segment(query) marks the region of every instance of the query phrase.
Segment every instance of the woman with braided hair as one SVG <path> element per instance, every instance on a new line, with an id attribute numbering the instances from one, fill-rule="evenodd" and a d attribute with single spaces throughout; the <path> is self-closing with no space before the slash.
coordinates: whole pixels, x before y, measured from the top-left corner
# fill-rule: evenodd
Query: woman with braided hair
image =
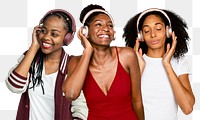
<path id="1" fill-rule="evenodd" d="M 35 27 L 32 34 L 32 42 L 29 48 L 21 57 L 18 64 L 14 68 L 10 70 L 6 83 L 7 87 L 14 93 L 22 93 L 21 99 L 19 105 L 16 120 L 73 120 L 72 115 L 70 109 L 71 101 L 67 100 L 63 95 L 62 88 L 62 84 L 65 79 L 67 75 L 67 66 L 70 56 L 63 50 L 63 45 L 69 45 L 73 38 L 74 34 L 76 30 L 76 25 L 73 16 L 68 12 L 62 9 L 56 9 L 48 11 L 40 21 L 40 24 Z"/>

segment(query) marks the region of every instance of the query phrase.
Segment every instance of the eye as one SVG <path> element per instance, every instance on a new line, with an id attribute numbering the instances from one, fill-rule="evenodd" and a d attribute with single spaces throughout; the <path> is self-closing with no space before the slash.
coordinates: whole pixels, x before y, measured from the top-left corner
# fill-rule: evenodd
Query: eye
<path id="1" fill-rule="evenodd" d="M 157 27 L 156 30 L 159 31 L 163 28 L 160 27 Z"/>
<path id="2" fill-rule="evenodd" d="M 52 31 L 51 36 L 56 37 L 58 36 L 58 34 L 54 32 L 53 33 Z"/>
<path id="3" fill-rule="evenodd" d="M 47 30 L 43 28 L 42 27 L 41 32 L 42 34 L 46 34 L 47 32 Z"/>
<path id="4" fill-rule="evenodd" d="M 163 26 L 159 24 L 157 26 L 156 24 L 155 30 L 159 31 L 162 30 Z"/>
<path id="5" fill-rule="evenodd" d="M 145 27 L 141 30 L 144 31 L 142 32 L 146 34 L 150 32 L 150 28 L 149 27 Z"/>
<path id="6" fill-rule="evenodd" d="M 149 30 L 144 30 L 144 33 L 149 33 Z"/>
<path id="7" fill-rule="evenodd" d="M 96 23 L 95 26 L 102 26 L 102 24 L 100 23 Z"/>
<path id="8" fill-rule="evenodd" d="M 112 24 L 107 25 L 111 28 L 113 28 L 115 26 Z"/>

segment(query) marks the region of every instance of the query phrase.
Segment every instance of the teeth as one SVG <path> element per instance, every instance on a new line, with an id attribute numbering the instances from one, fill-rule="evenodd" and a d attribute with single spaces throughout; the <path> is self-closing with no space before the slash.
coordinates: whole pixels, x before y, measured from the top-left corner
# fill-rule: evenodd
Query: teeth
<path id="1" fill-rule="evenodd" d="M 43 43 L 43 46 L 46 47 L 50 47 L 51 45 L 52 44 Z"/>
<path id="2" fill-rule="evenodd" d="M 105 38 L 109 38 L 109 36 L 107 35 L 100 35 L 99 37 Z"/>

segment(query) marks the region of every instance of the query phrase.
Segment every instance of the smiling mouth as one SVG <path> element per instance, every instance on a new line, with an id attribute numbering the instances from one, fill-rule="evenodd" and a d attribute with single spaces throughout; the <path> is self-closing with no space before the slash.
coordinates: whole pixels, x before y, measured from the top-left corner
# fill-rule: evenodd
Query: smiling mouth
<path id="1" fill-rule="evenodd" d="M 97 37 L 102 38 L 109 38 L 109 36 L 107 35 L 100 35 Z"/>
<path id="2" fill-rule="evenodd" d="M 53 45 L 46 43 L 45 43 L 43 41 L 42 46 L 45 48 L 49 48 Z"/>

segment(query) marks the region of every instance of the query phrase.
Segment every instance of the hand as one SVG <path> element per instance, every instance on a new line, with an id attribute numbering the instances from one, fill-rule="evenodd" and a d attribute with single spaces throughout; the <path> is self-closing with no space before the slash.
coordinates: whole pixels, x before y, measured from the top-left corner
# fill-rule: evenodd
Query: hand
<path id="1" fill-rule="evenodd" d="M 144 68 L 146 63 L 145 62 L 145 61 L 142 56 L 142 49 L 140 48 L 139 47 L 140 44 L 139 39 L 137 39 L 134 47 L 134 51 L 135 51 L 137 56 L 140 68 L 141 74 Z"/>
<path id="2" fill-rule="evenodd" d="M 171 58 L 172 58 L 175 51 L 175 50 L 177 43 L 177 39 L 176 41 L 177 37 L 175 35 L 174 30 L 172 33 L 172 44 L 171 48 L 169 43 L 168 42 L 166 52 L 163 57 L 162 60 L 164 64 L 164 65 L 169 64 L 170 64 Z"/>
<path id="3" fill-rule="evenodd" d="M 39 49 L 40 47 L 38 40 L 39 39 L 39 35 L 41 31 L 41 25 L 37 25 L 39 26 L 35 26 L 32 34 L 32 42 L 31 46 L 33 46 Z"/>
<path id="4" fill-rule="evenodd" d="M 92 46 L 88 40 L 82 33 L 82 28 L 80 28 L 77 34 L 78 37 L 81 41 L 82 46 L 86 49 L 91 49 L 93 52 L 93 47 Z"/>

